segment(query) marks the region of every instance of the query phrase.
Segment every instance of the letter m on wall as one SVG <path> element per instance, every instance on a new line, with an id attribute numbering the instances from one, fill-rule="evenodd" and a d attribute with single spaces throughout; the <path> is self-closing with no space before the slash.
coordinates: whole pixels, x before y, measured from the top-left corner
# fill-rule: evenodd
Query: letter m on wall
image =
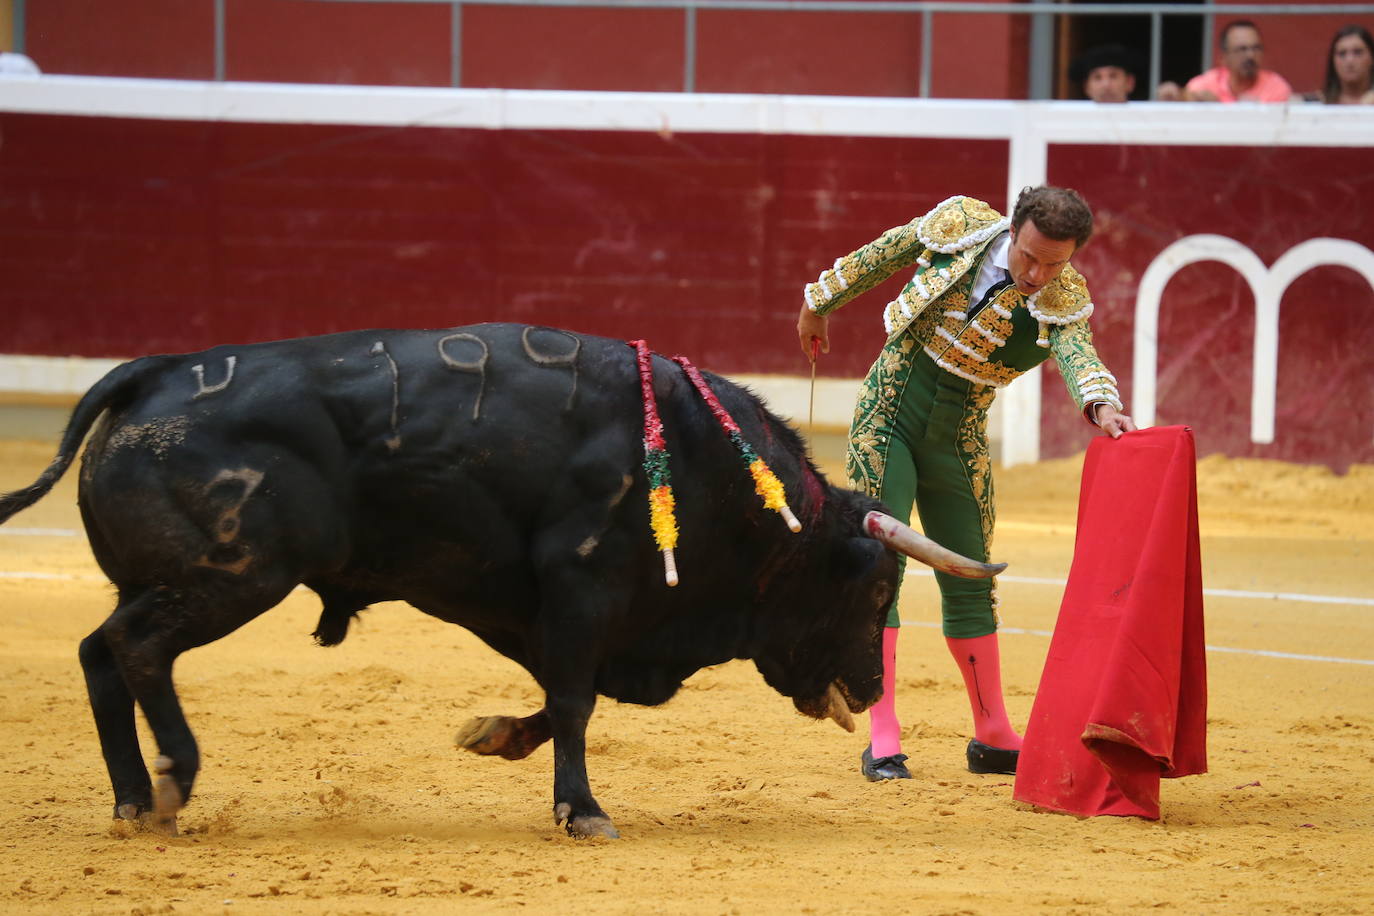
<path id="1" fill-rule="evenodd" d="M 1145 271 L 1138 288 L 1134 325 L 1133 412 L 1140 426 L 1153 425 L 1157 406 L 1158 324 L 1161 296 L 1169 280 L 1184 266 L 1203 261 L 1217 261 L 1230 265 L 1245 279 L 1252 292 L 1256 309 L 1251 407 L 1251 441 L 1257 444 L 1268 444 L 1274 442 L 1279 338 L 1279 306 L 1284 291 L 1298 276 L 1320 265 L 1345 266 L 1358 272 L 1374 288 L 1374 252 L 1353 241 L 1329 238 L 1310 239 L 1288 250 L 1268 269 L 1249 248 L 1228 237 L 1210 234 L 1198 234 L 1179 239 L 1161 251 Z"/>

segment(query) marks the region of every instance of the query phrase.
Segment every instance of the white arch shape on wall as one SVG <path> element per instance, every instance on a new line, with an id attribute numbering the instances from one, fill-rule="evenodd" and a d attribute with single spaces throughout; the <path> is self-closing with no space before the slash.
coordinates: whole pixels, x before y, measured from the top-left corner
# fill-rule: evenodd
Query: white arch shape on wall
<path id="1" fill-rule="evenodd" d="M 1268 269 L 1249 248 L 1230 238 L 1210 233 L 1181 238 L 1162 250 L 1145 271 L 1138 288 L 1135 313 L 1132 408 L 1141 427 L 1154 424 L 1157 402 L 1158 315 L 1164 287 L 1177 271 L 1190 264 L 1202 261 L 1218 261 L 1234 267 L 1248 283 L 1255 300 L 1255 335 L 1253 351 L 1251 417 L 1251 440 L 1264 445 L 1274 441 L 1277 386 L 1279 307 L 1284 291 L 1297 277 L 1316 266 L 1337 265 L 1356 270 L 1374 289 L 1374 252 L 1353 241 L 1329 238 L 1308 239 L 1287 251 Z"/>

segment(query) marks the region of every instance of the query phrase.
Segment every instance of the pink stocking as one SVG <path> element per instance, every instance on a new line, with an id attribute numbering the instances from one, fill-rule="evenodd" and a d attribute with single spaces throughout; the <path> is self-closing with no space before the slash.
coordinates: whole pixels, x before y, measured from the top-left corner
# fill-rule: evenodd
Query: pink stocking
<path id="1" fill-rule="evenodd" d="M 958 639 L 947 637 L 946 642 L 961 671 L 970 702 L 977 740 L 992 747 L 1019 751 L 1023 739 L 1013 728 L 1006 713 L 1001 685 L 999 648 L 996 632 L 979 637 Z"/>
<path id="2" fill-rule="evenodd" d="M 895 666 L 896 648 L 900 627 L 885 627 L 883 633 L 883 674 L 882 678 L 883 696 L 869 711 L 872 755 L 875 759 L 894 755 L 901 752 L 900 739 L 900 726 L 895 711 Z"/>

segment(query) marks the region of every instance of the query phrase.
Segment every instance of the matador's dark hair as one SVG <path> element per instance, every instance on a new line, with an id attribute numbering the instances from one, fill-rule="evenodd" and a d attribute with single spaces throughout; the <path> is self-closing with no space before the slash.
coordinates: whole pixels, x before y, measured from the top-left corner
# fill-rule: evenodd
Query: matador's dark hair
<path id="1" fill-rule="evenodd" d="M 1074 240 L 1078 249 L 1087 243 L 1093 232 L 1093 215 L 1087 204 L 1078 192 L 1072 189 L 1044 185 L 1024 188 L 1019 195 L 1013 210 L 1011 225 L 1018 230 L 1029 219 L 1038 231 L 1050 239 L 1057 241 Z"/>

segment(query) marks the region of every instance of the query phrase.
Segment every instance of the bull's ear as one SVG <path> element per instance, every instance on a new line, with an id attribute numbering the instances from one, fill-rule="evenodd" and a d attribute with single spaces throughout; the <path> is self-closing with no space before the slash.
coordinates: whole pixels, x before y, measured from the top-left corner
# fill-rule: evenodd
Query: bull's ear
<path id="1" fill-rule="evenodd" d="M 850 578 L 862 578 L 868 574 L 884 551 L 883 545 L 872 538 L 860 536 L 849 538 L 839 543 L 835 560 L 837 571 L 843 576 Z"/>

